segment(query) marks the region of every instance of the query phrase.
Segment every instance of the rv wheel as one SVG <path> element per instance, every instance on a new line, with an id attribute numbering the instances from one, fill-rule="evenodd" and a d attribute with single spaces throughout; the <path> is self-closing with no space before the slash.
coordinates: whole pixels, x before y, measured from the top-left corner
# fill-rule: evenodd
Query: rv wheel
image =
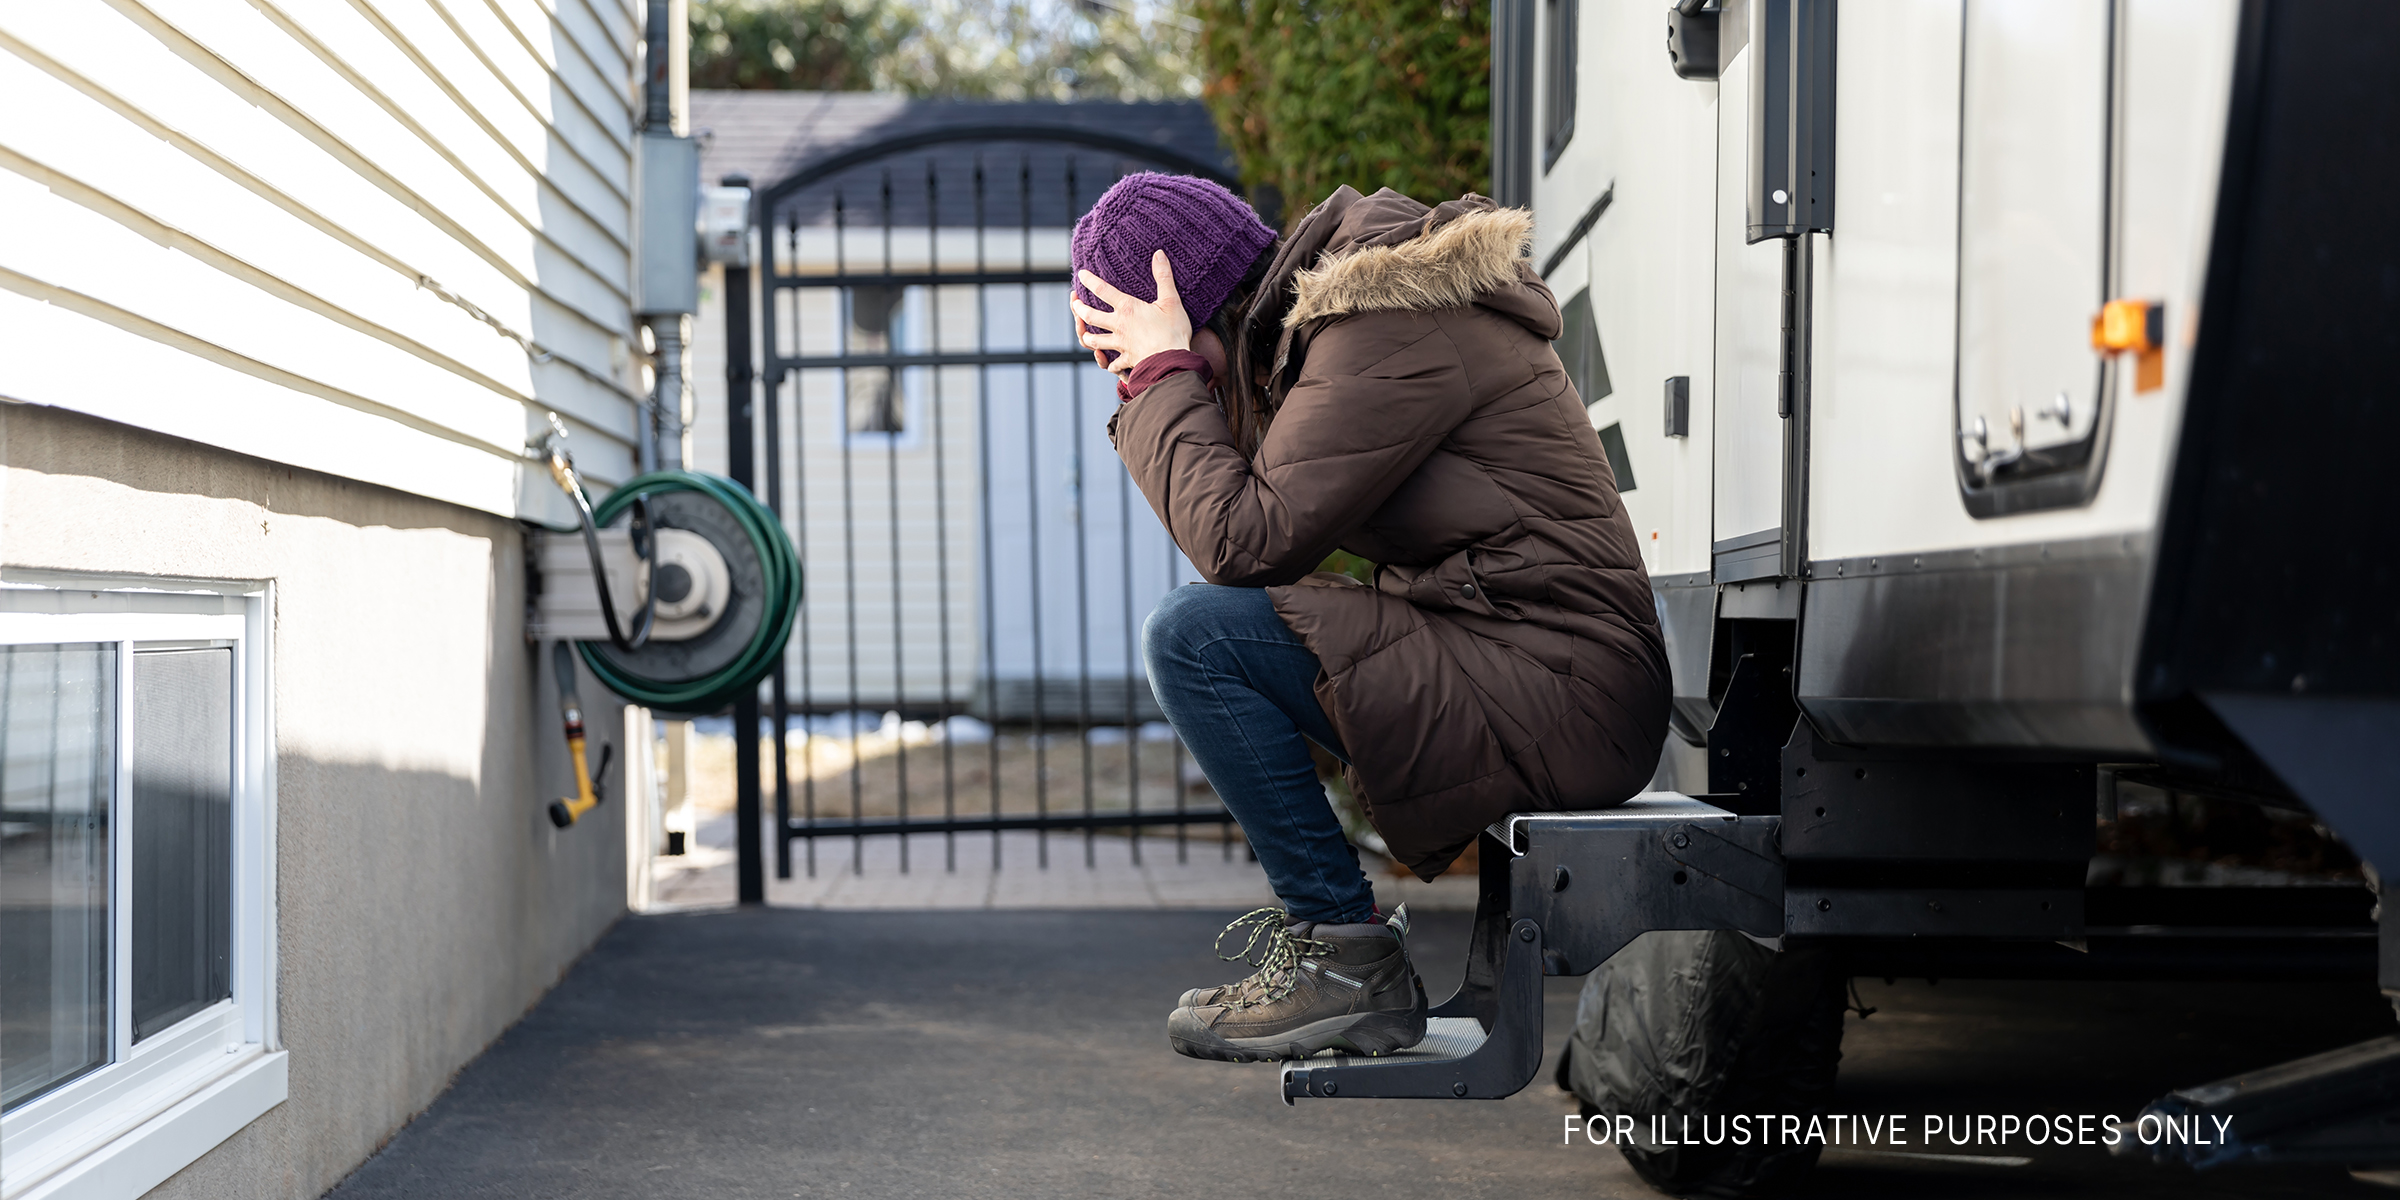
<path id="1" fill-rule="evenodd" d="M 1642 1179 L 1669 1193 L 1745 1198 L 1776 1195 L 1798 1181 L 1817 1163 L 1819 1147 L 1762 1142 L 1754 1123 L 1757 1114 L 1820 1115 L 1828 1111 L 1839 1058 L 1846 981 L 1821 949 L 1775 951 L 1733 932 L 1652 932 L 1637 939 L 1589 976 L 1559 1072 L 1560 1083 L 1580 1097 L 1586 1117 L 1631 1115 L 1634 1132 L 1619 1148 Z M 1746 1146 L 1727 1123 L 1736 1115 L 1751 1117 Z"/>

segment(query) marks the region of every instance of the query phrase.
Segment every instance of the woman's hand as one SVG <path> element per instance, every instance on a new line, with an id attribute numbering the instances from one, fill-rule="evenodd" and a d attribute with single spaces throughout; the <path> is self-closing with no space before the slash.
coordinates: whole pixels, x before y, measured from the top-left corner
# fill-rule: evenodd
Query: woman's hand
<path id="1" fill-rule="evenodd" d="M 1192 342 L 1193 326 L 1176 290 L 1169 261 L 1163 250 L 1154 252 L 1153 267 L 1157 301 L 1146 303 L 1127 295 L 1086 269 L 1077 276 L 1090 292 L 1112 308 L 1109 312 L 1084 304 L 1070 293 L 1070 305 L 1077 319 L 1079 340 L 1111 372 L 1125 376 L 1149 356 L 1168 350 L 1190 350 Z M 1106 351 L 1117 352 L 1114 361 L 1106 360 Z"/>

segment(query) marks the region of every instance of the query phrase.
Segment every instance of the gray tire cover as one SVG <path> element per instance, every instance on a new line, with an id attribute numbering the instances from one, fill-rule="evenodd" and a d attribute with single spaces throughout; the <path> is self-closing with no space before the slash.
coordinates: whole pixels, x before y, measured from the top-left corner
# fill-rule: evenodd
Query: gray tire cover
<path id="1" fill-rule="evenodd" d="M 1756 1114 L 1820 1115 L 1829 1111 L 1840 1054 L 1845 982 L 1831 953 L 1821 948 L 1776 951 L 1733 932 L 1652 932 L 1637 939 L 1588 978 L 1562 1067 L 1563 1082 L 1597 1113 L 1634 1117 L 1633 1136 L 1619 1147 L 1638 1175 L 1667 1191 L 1726 1197 L 1778 1195 L 1815 1166 L 1821 1146 L 1763 1142 L 1662 1145 L 1651 1140 L 1649 1116 Z"/>
<path id="2" fill-rule="evenodd" d="M 1757 1019 L 1766 973 L 1777 953 L 1732 932 L 1650 932 L 1639 937 L 1587 977 L 1579 1004 L 1566 1065 L 1570 1091 L 1605 1115 L 1636 1115 L 1640 1137 L 1646 1140 L 1649 1115 L 1702 1112 L 1719 1093 Z"/>

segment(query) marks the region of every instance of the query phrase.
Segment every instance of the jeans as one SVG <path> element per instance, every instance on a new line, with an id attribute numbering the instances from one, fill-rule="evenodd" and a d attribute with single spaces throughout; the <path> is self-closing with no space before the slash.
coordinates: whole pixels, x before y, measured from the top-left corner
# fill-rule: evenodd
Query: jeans
<path id="1" fill-rule="evenodd" d="M 1313 692 L 1320 662 L 1277 616 L 1264 590 L 1191 583 L 1169 591 L 1144 623 L 1142 645 L 1149 682 L 1166 716 L 1247 836 L 1276 894 L 1299 920 L 1362 923 L 1375 913 L 1373 892 L 1317 778 L 1304 736 L 1346 761 L 1346 754 Z"/>

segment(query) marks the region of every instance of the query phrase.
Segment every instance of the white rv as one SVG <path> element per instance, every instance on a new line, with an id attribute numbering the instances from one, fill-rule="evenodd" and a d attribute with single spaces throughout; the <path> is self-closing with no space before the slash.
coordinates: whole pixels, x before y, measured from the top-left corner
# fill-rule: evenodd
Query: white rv
<path id="1" fill-rule="evenodd" d="M 1582 7 L 1571 50 L 1545 27 L 1531 150 L 1538 259 L 1562 300 L 1576 297 L 1606 376 L 1584 394 L 1634 486 L 1624 490 L 1673 634 L 1684 732 L 1707 729 L 1706 659 L 1715 590 L 1736 584 L 1726 615 L 1797 615 L 1803 623 L 1797 695 L 1822 734 L 1845 743 L 2077 748 L 2147 761 L 2156 751 L 2135 710 L 2131 668 L 2191 383 L 2237 48 L 2236 2 L 1950 1 L 1872 5 L 1750 3 L 1672 15 L 1687 48 L 1670 60 L 1667 12 L 1628 4 L 1547 5 L 1552 15 Z M 2163 343 L 2154 353 L 2096 351 L 2093 323 L 2116 300 Z"/>
<path id="2" fill-rule="evenodd" d="M 1645 546 L 1675 680 L 1674 731 L 1653 792 L 1609 813 L 1519 815 L 1487 835 L 1484 914 L 1444 1051 L 1410 1061 L 1287 1068 L 1286 1096 L 1491 1096 L 1524 1085 L 1540 1057 L 1538 975 L 1668 970 L 1672 950 L 1618 951 L 1649 930 L 1694 940 L 1745 933 L 1781 952 L 1709 984 L 1792 996 L 1782 1035 L 1703 1046 L 1706 1079 L 1658 1100 L 1685 1112 L 1721 1110 L 1715 1086 L 1762 1052 L 1830 1087 L 1840 1011 L 1823 997 L 1849 975 L 2239 978 L 2331 975 L 2400 986 L 2400 954 L 2379 953 L 2367 881 L 2307 896 L 2244 893 L 2232 928 L 2204 890 L 2096 886 L 2095 847 L 2128 783 L 2302 816 L 2374 867 L 2400 864 L 2400 576 L 2381 547 L 2381 458 L 2400 442 L 2400 255 L 2377 230 L 2400 187 L 2400 6 L 2230 0 L 1683 0 L 1677 4 L 1497 0 L 1494 27 L 1494 192 L 1536 212 L 1535 260 L 1569 318 L 1561 343 Z M 2198 1165 L 2238 1161 L 2392 1161 L 2370 1100 L 2400 1053 L 2386 1038 L 2234 1088 L 2179 1093 L 2158 1107 L 2230 1118 L 2231 1141 L 2176 1153 Z M 1814 1154 L 1659 1155 L 1636 1144 L 1627 1154 L 1656 1183 L 1737 1195 L 1806 1168 Z M 1579 1027 L 1570 1054 L 1640 1053 Z M 1599 1112 L 1624 1099 L 1579 1076 L 1576 1089 Z"/>

